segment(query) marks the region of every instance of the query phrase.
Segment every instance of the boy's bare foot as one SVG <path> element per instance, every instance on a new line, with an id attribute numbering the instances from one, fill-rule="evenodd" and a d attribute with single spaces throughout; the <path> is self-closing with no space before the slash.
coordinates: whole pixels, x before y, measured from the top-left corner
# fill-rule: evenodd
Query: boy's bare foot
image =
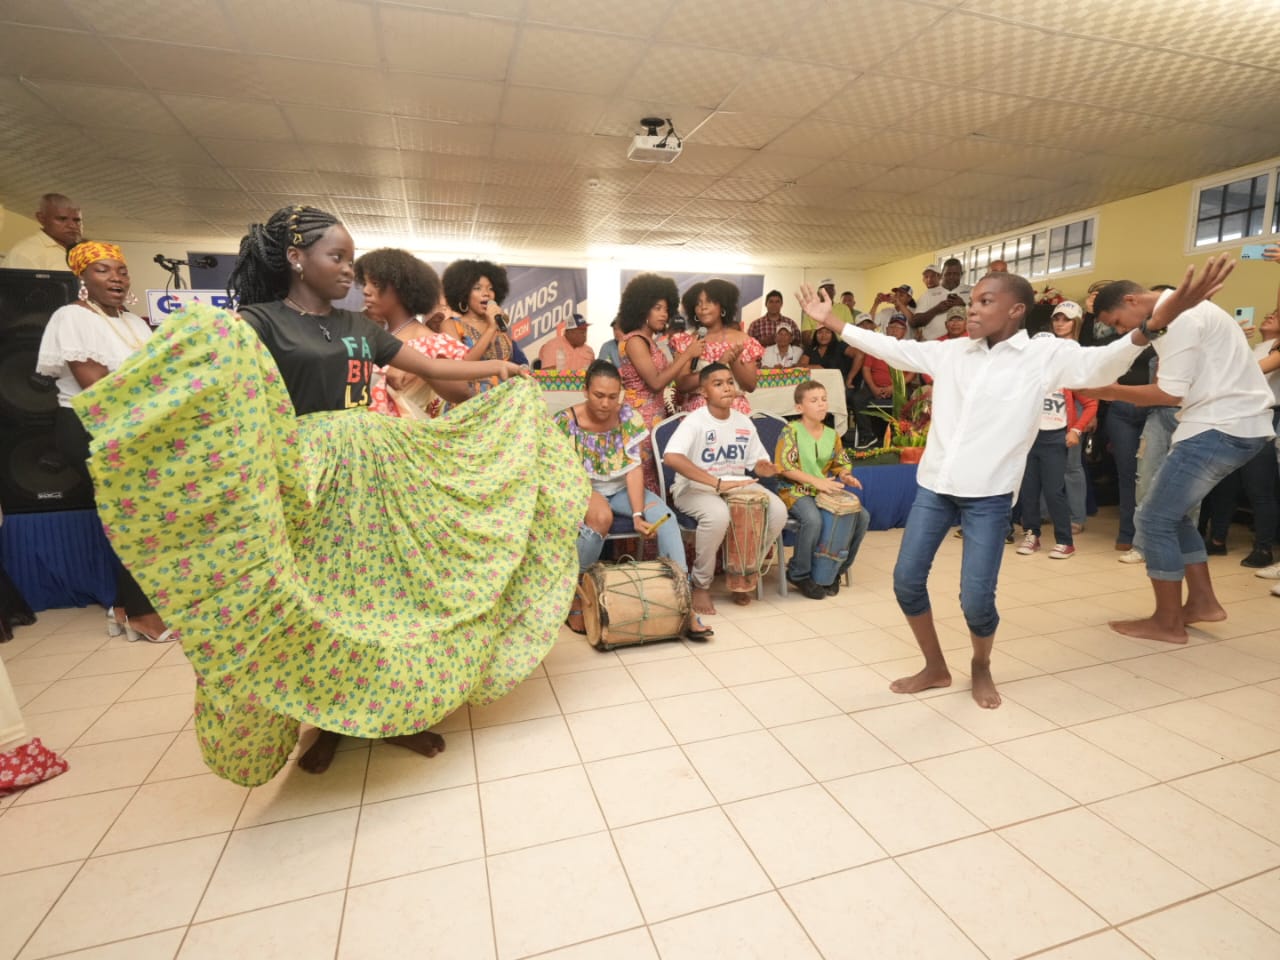
<path id="1" fill-rule="evenodd" d="M 406 748 L 427 757 L 433 757 L 445 750 L 445 741 L 443 737 L 430 731 L 424 731 L 416 734 L 390 737 L 386 739 L 386 743 Z"/>
<path id="2" fill-rule="evenodd" d="M 1109 622 L 1109 627 L 1116 632 L 1127 636 L 1148 639 L 1176 644 L 1187 644 L 1188 636 L 1184 628 L 1172 628 L 1151 618 L 1137 620 L 1115 621 Z"/>
<path id="3" fill-rule="evenodd" d="M 693 610 L 699 614 L 713 615 L 717 613 L 708 588 L 700 588 L 696 586 L 692 588 L 692 602 Z"/>
<path id="4" fill-rule="evenodd" d="M 894 680 L 890 685 L 891 692 L 903 694 L 917 693 L 927 689 L 946 687 L 950 686 L 952 682 L 951 676 L 945 665 L 940 668 L 932 668 L 927 666 L 915 675 Z"/>
<path id="5" fill-rule="evenodd" d="M 316 739 L 307 751 L 300 758 L 297 765 L 305 771 L 314 774 L 321 774 L 329 768 L 341 739 L 341 734 L 320 729 Z"/>
<path id="6" fill-rule="evenodd" d="M 990 671 L 990 663 L 979 663 L 975 661 L 971 663 L 972 695 L 975 702 L 984 709 L 995 709 L 1001 705 L 1002 699 L 997 690 Z"/>
<path id="7" fill-rule="evenodd" d="M 1215 601 L 1192 604 L 1189 600 L 1182 608 L 1182 621 L 1184 625 L 1190 625 L 1199 622 L 1215 622 L 1227 620 L 1228 615 L 1224 608 Z"/>
<path id="8" fill-rule="evenodd" d="M 748 592 L 733 592 L 732 597 L 733 601 L 736 605 L 743 606 L 750 604 L 752 598 L 752 594 Z"/>

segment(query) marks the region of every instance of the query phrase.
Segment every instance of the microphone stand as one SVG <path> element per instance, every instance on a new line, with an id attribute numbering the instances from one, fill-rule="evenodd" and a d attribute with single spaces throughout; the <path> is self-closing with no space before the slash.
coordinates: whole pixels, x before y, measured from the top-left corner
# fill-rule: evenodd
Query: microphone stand
<path id="1" fill-rule="evenodd" d="M 158 253 L 152 260 L 170 274 L 170 279 L 166 284 L 166 293 L 171 289 L 183 289 L 183 285 L 180 268 L 190 264 L 187 260 L 168 258 Z"/>

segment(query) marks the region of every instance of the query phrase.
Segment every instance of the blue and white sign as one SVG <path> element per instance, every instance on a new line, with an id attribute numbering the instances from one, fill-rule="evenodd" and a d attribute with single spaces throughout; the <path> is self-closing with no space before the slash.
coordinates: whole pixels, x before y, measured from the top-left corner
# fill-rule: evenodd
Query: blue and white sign
<path id="1" fill-rule="evenodd" d="M 235 304 L 225 290 L 208 289 L 194 290 L 150 290 L 146 291 L 148 310 L 148 322 L 155 329 L 172 314 L 188 306 L 198 303 L 225 309 L 234 309 Z"/>

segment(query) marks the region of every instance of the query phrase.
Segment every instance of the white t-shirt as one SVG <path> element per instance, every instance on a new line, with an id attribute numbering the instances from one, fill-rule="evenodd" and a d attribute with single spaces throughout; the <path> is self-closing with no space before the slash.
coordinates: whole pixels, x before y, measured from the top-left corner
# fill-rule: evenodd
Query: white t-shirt
<path id="1" fill-rule="evenodd" d="M 1158 357 L 1157 385 L 1168 394 L 1182 399 L 1177 415 L 1179 423 L 1171 439 L 1175 444 L 1211 429 L 1241 438 L 1273 436 L 1271 408 L 1275 398 L 1237 322 L 1219 306 L 1207 301 L 1180 314 L 1168 328 L 1168 333 L 1152 342 Z M 1161 302 L 1172 293 L 1166 290 L 1161 296 Z"/>
<path id="2" fill-rule="evenodd" d="M 1039 429 L 1043 431 L 1062 430 L 1067 426 L 1066 398 L 1063 390 L 1059 389 L 1044 396 Z"/>
<path id="3" fill-rule="evenodd" d="M 718 419 L 704 405 L 685 416 L 673 434 L 663 453 L 683 454 L 695 465 L 719 479 L 742 479 L 759 460 L 772 460 L 771 454 L 766 451 L 750 418 L 733 409 L 726 419 Z M 694 482 L 678 473 L 672 491 L 679 492 Z"/>
<path id="4" fill-rule="evenodd" d="M 774 344 L 766 348 L 760 363 L 761 368 L 780 367 L 793 367 L 798 366 L 803 355 L 799 347 L 794 344 L 788 347 L 785 355 L 780 352 L 778 346 Z"/>
<path id="5" fill-rule="evenodd" d="M 83 391 L 68 365 L 73 361 L 96 361 L 113 373 L 151 336 L 151 329 L 141 317 L 122 310 L 120 317 L 107 318 L 80 304 L 70 304 L 60 308 L 51 316 L 42 338 L 37 357 L 36 372 L 56 379 L 59 406 L 70 407 L 70 399 Z"/>
<path id="6" fill-rule="evenodd" d="M 1280 407 L 1280 368 L 1264 376 L 1273 393 L 1273 407 Z M 1253 347 L 1253 354 L 1255 361 L 1259 362 L 1268 355 L 1275 344 L 1273 340 L 1266 340 Z"/>
<path id="7" fill-rule="evenodd" d="M 929 310 L 946 299 L 950 293 L 939 285 L 933 288 L 925 288 L 916 296 L 917 306 L 915 310 L 917 314 Z M 913 328 L 919 339 L 924 340 L 936 340 L 946 335 L 946 311 L 943 311 L 932 319 L 922 328 Z"/>

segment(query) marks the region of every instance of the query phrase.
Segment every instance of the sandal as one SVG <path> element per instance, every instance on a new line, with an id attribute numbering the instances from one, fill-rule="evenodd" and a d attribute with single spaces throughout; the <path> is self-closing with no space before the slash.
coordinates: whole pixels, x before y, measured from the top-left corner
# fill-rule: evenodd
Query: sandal
<path id="1" fill-rule="evenodd" d="M 178 637 L 173 628 L 167 628 L 157 636 L 153 636 L 143 631 L 135 629 L 126 619 L 124 628 L 127 640 L 131 642 L 142 641 L 150 643 L 167 643 L 176 641 Z"/>
<path id="2" fill-rule="evenodd" d="M 704 641 L 708 640 L 714 636 L 714 630 L 703 623 L 698 615 L 692 614 L 690 618 L 689 625 L 685 631 L 686 638 L 695 641 Z"/>

